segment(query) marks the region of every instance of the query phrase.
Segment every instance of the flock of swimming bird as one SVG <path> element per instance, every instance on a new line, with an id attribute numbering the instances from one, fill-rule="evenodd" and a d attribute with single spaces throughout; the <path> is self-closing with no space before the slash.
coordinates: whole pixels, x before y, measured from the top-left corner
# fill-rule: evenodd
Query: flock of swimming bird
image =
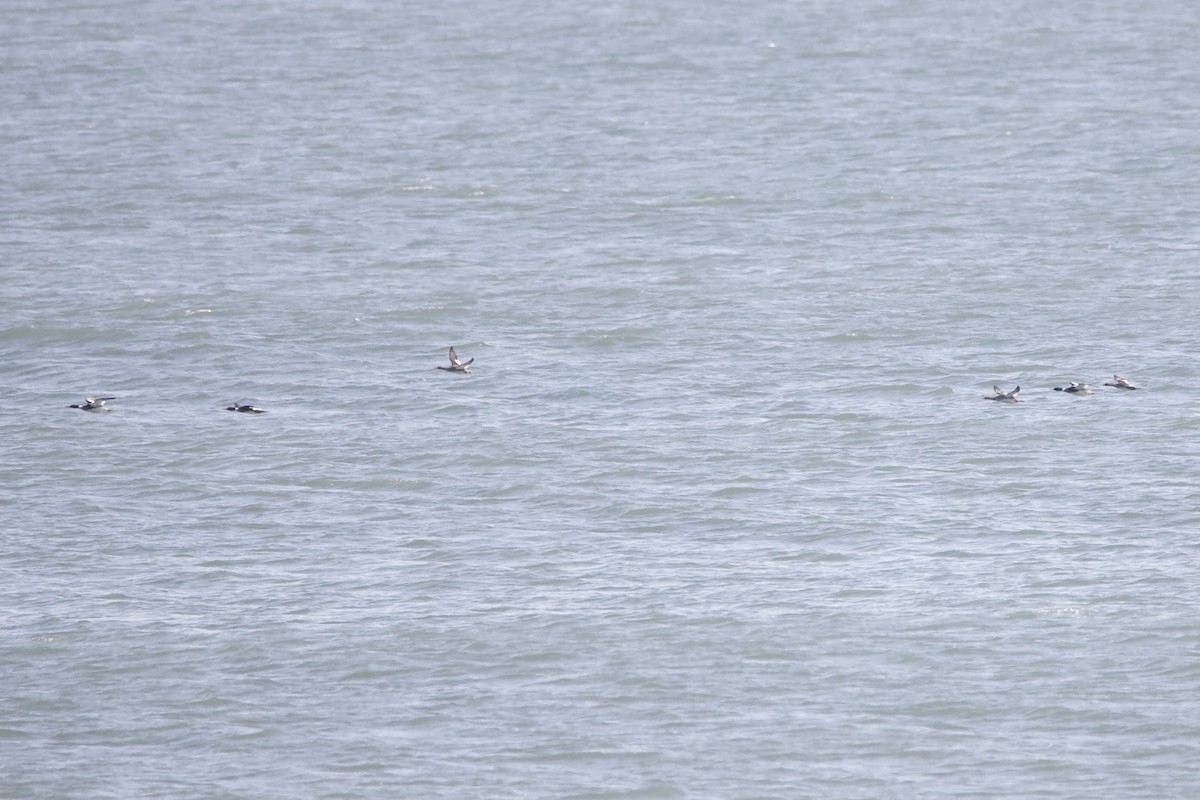
<path id="1" fill-rule="evenodd" d="M 118 399 L 114 396 L 99 396 L 85 398 L 84 402 L 67 406 L 71 408 L 92 412 L 107 412 L 111 410 L 105 405 L 108 401 Z M 462 363 L 452 345 L 449 349 L 449 356 L 450 366 L 437 366 L 439 370 L 469 374 L 474 358 Z M 224 410 L 235 412 L 255 414 L 267 413 L 265 409 L 252 405 L 235 402 Z"/>
<path id="2" fill-rule="evenodd" d="M 91 412 L 106 412 L 110 410 L 106 405 L 107 401 L 117 399 L 111 395 L 102 397 L 87 397 L 83 403 L 69 405 L 69 407 Z M 436 366 L 438 370 L 469 374 L 474 357 L 465 362 L 461 361 L 452 345 L 449 349 L 449 366 Z M 1017 403 L 1022 401 L 1018 398 L 1021 388 L 1019 385 L 1007 393 L 997 386 L 993 386 L 994 395 L 983 396 L 988 400 Z M 1091 386 L 1072 381 L 1068 387 L 1054 387 L 1054 391 L 1083 395 L 1092 394 Z M 265 409 L 247 404 L 235 403 L 224 410 L 234 412 L 258 414 L 266 413 Z M 1126 390 L 1134 390 L 1138 388 L 1124 378 L 1114 375 L 1114 380 L 1103 385 Z"/>
<path id="3" fill-rule="evenodd" d="M 984 399 L 996 401 L 1017 403 L 1022 402 L 1018 397 L 1022 387 L 1018 386 L 1006 393 L 997 386 L 993 386 L 993 395 L 984 396 Z M 1063 392 L 1070 394 L 1085 395 L 1093 393 L 1089 385 L 1085 383 L 1083 384 L 1072 381 L 1068 387 L 1054 387 L 1054 391 Z M 1122 377 L 1114 375 L 1114 380 L 1103 385 L 1125 390 L 1135 390 L 1139 388 Z"/>

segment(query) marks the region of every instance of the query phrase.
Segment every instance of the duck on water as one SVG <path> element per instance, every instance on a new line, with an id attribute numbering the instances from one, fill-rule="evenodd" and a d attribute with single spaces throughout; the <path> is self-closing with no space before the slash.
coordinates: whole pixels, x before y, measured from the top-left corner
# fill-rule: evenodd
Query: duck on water
<path id="1" fill-rule="evenodd" d="M 437 369 L 446 371 L 457 372 L 468 374 L 471 372 L 470 367 L 474 360 L 474 357 L 465 362 L 460 362 L 454 347 L 452 345 L 449 349 L 449 356 L 450 366 L 438 366 Z"/>
<path id="2" fill-rule="evenodd" d="M 984 399 L 1005 402 L 1009 402 L 1016 403 L 1021 402 L 1018 397 L 1021 388 L 1018 384 L 1011 392 L 1005 392 L 997 386 L 993 385 L 993 389 L 994 395 L 984 396 Z"/>
<path id="3" fill-rule="evenodd" d="M 1114 382 L 1107 382 L 1103 385 L 1128 390 L 1135 390 L 1139 388 L 1137 387 L 1124 378 L 1116 375 L 1114 375 Z"/>
<path id="4" fill-rule="evenodd" d="M 87 397 L 84 402 L 79 404 L 73 404 L 67 407 L 94 412 L 107 412 L 111 410 L 105 406 L 107 401 L 117 399 L 112 396 L 104 397 Z"/>

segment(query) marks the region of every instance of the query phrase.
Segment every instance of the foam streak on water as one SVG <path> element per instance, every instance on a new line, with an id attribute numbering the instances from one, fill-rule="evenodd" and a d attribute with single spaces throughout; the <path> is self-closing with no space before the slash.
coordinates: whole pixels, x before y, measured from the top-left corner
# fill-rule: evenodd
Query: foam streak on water
<path id="1" fill-rule="evenodd" d="M 312 1 L 10 7 L 0 65 L 0 443 L 0 797 L 379 798 L 1191 798 L 1200 792 L 1200 671 L 1195 613 L 1200 597 L 1197 382 L 1200 74 L 1193 3 L 1038 4 L 697 2 L 430 6 Z M 475 362 L 470 376 L 437 371 L 449 346 Z M 96 394 L 117 396 L 106 415 L 66 408 Z M 983 402 L 993 386 L 1022 387 L 1021 404 Z M 1053 392 L 1071 380 L 1093 384 L 1091 397 Z M 262 417 L 224 412 L 235 401 L 267 407 Z M 1142 388 L 1105 388 L 1115 372 Z"/>

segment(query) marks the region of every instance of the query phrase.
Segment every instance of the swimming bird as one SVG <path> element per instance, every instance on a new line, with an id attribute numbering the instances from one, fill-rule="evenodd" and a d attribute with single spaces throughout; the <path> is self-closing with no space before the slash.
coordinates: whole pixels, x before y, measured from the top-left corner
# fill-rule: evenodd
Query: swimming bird
<path id="1" fill-rule="evenodd" d="M 1019 385 L 1011 391 L 1006 393 L 997 386 L 993 385 L 993 390 L 995 394 L 992 396 L 984 396 L 984 399 L 999 401 L 1013 402 L 1014 403 L 1021 402 L 1017 396 L 1022 389 Z"/>
<path id="2" fill-rule="evenodd" d="M 267 413 L 265 409 L 246 404 L 233 404 L 224 410 L 237 412 L 258 414 Z"/>
<path id="3" fill-rule="evenodd" d="M 1135 390 L 1138 388 L 1122 377 L 1114 375 L 1114 382 L 1107 382 L 1103 385 L 1130 390 Z"/>
<path id="4" fill-rule="evenodd" d="M 1089 394 L 1093 393 L 1088 384 L 1082 384 L 1072 381 L 1068 387 L 1054 387 L 1055 392 L 1056 391 L 1064 392 L 1072 394 Z"/>
<path id="5" fill-rule="evenodd" d="M 449 349 L 449 357 L 450 367 L 440 366 L 436 367 L 441 370 L 455 372 L 470 373 L 469 365 L 473 363 L 474 358 L 464 363 L 460 362 L 454 347 L 452 345 Z"/>
<path id="6" fill-rule="evenodd" d="M 104 406 L 108 400 L 117 399 L 109 395 L 108 397 L 88 397 L 82 404 L 73 404 L 68 407 L 87 411 L 106 412 L 111 410 Z"/>

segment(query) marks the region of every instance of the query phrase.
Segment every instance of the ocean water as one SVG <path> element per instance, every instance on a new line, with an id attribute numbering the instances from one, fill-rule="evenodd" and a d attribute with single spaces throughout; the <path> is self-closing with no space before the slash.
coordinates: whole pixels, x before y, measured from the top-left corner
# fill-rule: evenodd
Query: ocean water
<path id="1" fill-rule="evenodd" d="M 1190 2 L 809 2 L 411 3 L 318 0 L 0 4 L 0 595 L 0 798 L 37 798 L 1191 798 L 1200 795 L 1200 413 L 1195 406 L 1200 313 L 1200 6 Z M 471 375 L 441 372 L 449 345 L 474 362 Z M 97 393 L 117 396 L 104 415 L 66 408 Z M 993 385 L 1022 388 L 1020 404 L 984 402 Z M 1092 384 L 1090 397 L 1053 392 L 1069 380 Z M 234 401 L 268 408 L 261 417 L 225 412 Z M 1103 387 L 1119 373 L 1140 390 Z"/>

